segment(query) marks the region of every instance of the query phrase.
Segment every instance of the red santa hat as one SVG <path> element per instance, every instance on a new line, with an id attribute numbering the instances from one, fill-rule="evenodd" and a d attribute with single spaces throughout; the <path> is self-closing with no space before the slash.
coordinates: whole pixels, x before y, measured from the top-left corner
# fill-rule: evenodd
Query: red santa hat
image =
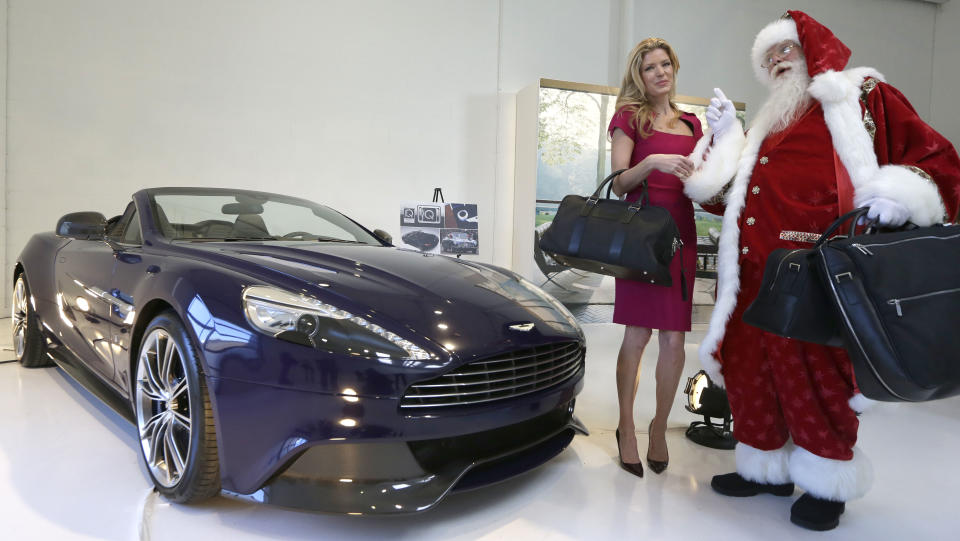
<path id="1" fill-rule="evenodd" d="M 785 40 L 793 40 L 800 44 L 806 58 L 808 73 L 811 78 L 828 70 L 841 71 L 848 62 L 851 52 L 830 30 L 808 15 L 800 11 L 790 10 L 782 18 L 769 24 L 760 31 L 756 37 L 751 52 L 753 67 L 757 80 L 768 86 L 772 81 L 766 69 L 761 67 L 765 54 L 769 48 Z"/>

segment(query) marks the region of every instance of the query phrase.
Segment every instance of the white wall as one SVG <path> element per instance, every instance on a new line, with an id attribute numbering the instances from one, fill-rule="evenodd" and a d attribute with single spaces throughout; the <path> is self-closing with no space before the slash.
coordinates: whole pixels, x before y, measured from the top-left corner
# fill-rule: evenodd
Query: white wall
<path id="1" fill-rule="evenodd" d="M 7 223 L 10 218 L 6 201 L 7 187 L 6 177 L 7 163 L 7 126 L 5 121 L 7 109 L 7 36 L 8 27 L 7 22 L 7 0 L 0 0 L 0 159 L 2 163 L 0 167 L 0 269 L 7 269 L 6 247 L 7 243 Z M 4 281 L 0 287 L 0 305 L 1 313 L 5 315 L 9 309 L 10 281 Z M 5 277 L 4 273 L 0 271 L 0 277 Z M 4 332 L 1 326 L 0 332 Z"/>
<path id="2" fill-rule="evenodd" d="M 585 1 L 581 0 L 504 0 L 503 5 L 503 31 L 501 41 L 501 92 L 513 93 L 544 78 L 600 84 L 605 84 L 610 72 L 610 62 L 617 62 L 619 43 L 618 33 L 620 0 Z"/>
<path id="3" fill-rule="evenodd" d="M 765 90 L 754 78 L 748 54 L 754 38 L 762 27 L 778 18 L 788 9 L 803 10 L 822 22 L 853 50 L 849 66 L 872 66 L 883 72 L 889 81 L 906 94 L 920 114 L 930 121 L 933 35 L 938 10 L 957 11 L 956 1 L 943 6 L 912 0 L 690 0 L 663 2 L 656 0 L 611 0 L 600 2 L 535 0 L 504 2 L 501 73 L 501 91 L 512 94 L 541 77 L 614 86 L 619 85 L 629 47 L 648 36 L 664 37 L 675 47 L 680 58 L 679 93 L 709 97 L 716 85 L 728 90 L 727 94 L 747 103 L 748 118 L 765 97 Z M 952 31 L 960 21 L 936 25 L 941 29 L 936 40 L 954 39 L 952 46 L 945 45 L 936 57 L 955 66 L 941 71 L 956 73 L 956 63 L 960 57 L 960 34 Z M 633 19 L 626 26 L 616 19 L 624 12 Z M 632 35 L 620 37 L 624 30 Z"/>
<path id="4" fill-rule="evenodd" d="M 587 1 L 577 0 L 506 0 L 502 2 L 502 15 L 500 49 L 500 93 L 498 175 L 496 184 L 498 213 L 503 218 L 497 225 L 497 250 L 494 261 L 533 279 L 532 244 L 536 173 L 533 167 L 522 167 L 518 174 L 514 158 L 517 148 L 517 93 L 538 83 L 540 78 L 585 82 L 603 82 L 609 77 L 611 65 L 618 63 L 620 0 Z M 519 231 L 528 230 L 530 234 L 514 244 L 514 229 Z M 521 124 L 536 130 L 536 119 L 519 119 Z M 514 205 L 518 191 L 528 204 Z M 535 108 L 536 92 L 530 97 Z M 531 148 L 522 142 L 519 148 Z"/>
<path id="5" fill-rule="evenodd" d="M 99 210 L 109 215 L 120 213 L 133 190 L 156 185 L 236 186 L 299 195 L 328 204 L 373 227 L 382 227 L 398 236 L 400 201 L 431 198 L 434 186 L 441 186 L 448 201 L 478 201 L 482 213 L 480 237 L 491 245 L 494 207 L 492 193 L 496 162 L 498 2 L 491 0 L 444 0 L 337 2 L 228 0 L 144 2 L 113 0 L 9 0 L 8 161 L 6 258 L 12 262 L 32 232 L 52 229 L 58 216 L 72 210 Z"/>
<path id="6" fill-rule="evenodd" d="M 933 45 L 932 33 L 937 6 L 923 2 L 895 0 L 687 0 L 668 3 L 638 0 L 635 15 L 635 41 L 654 35 L 664 38 L 677 49 L 681 66 L 677 87 L 681 94 L 712 97 L 714 87 L 719 86 L 733 99 L 746 102 L 748 120 L 766 97 L 766 90 L 755 79 L 750 62 L 750 49 L 757 33 L 767 24 L 777 19 L 788 9 L 804 11 L 832 30 L 853 52 L 848 66 L 874 66 L 907 96 L 921 115 L 930 119 L 930 75 Z"/>
<path id="7" fill-rule="evenodd" d="M 960 0 L 954 0 L 939 7 L 934 34 L 934 51 L 932 81 L 932 124 L 956 146 L 960 149 L 960 109 L 957 102 L 957 96 L 960 89 L 960 29 Z"/>
<path id="8" fill-rule="evenodd" d="M 237 186 L 295 194 L 330 204 L 368 225 L 399 234 L 397 211 L 402 200 L 430 198 L 434 186 L 442 186 L 447 200 L 478 202 L 481 213 L 482 260 L 512 266 L 513 193 L 520 179 L 514 179 L 515 94 L 541 77 L 618 86 L 627 49 L 645 36 L 660 35 L 673 43 L 681 56 L 680 93 L 707 96 L 718 85 L 754 113 L 765 93 L 749 67 L 748 50 L 758 29 L 788 8 L 805 10 L 832 28 L 853 50 L 852 65 L 875 66 L 910 99 L 922 116 L 956 143 L 960 142 L 960 111 L 951 103 L 958 81 L 960 7 L 907 0 L 529 0 L 431 0 L 339 2 L 330 0 L 170 0 L 163 2 L 112 0 L 0 0 L 6 49 L 3 140 L 6 152 L 0 194 L 4 217 L 0 222 L 0 262 L 9 285 L 10 265 L 32 232 L 51 229 L 59 215 L 76 209 L 118 213 L 134 190 L 155 185 Z M 0 290 L 4 311 L 9 307 L 9 286 Z"/>

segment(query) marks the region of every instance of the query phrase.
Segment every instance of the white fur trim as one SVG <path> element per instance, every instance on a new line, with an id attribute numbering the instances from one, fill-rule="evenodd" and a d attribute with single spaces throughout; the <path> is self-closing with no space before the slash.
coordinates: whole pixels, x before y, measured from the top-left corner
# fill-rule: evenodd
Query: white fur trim
<path id="1" fill-rule="evenodd" d="M 800 42 L 795 22 L 791 19 L 780 19 L 769 24 L 760 31 L 755 38 L 751 53 L 751 60 L 756 78 L 765 85 L 769 85 L 771 81 L 766 69 L 761 67 L 763 60 L 764 53 L 771 47 L 785 40 L 792 40 L 798 43 Z"/>
<path id="2" fill-rule="evenodd" d="M 853 411 L 857 413 L 862 413 L 871 409 L 877 402 L 864 396 L 863 394 L 858 392 L 853 395 L 848 401 L 848 404 Z"/>
<path id="3" fill-rule="evenodd" d="M 727 196 L 718 245 L 718 255 L 717 298 L 711 315 L 709 327 L 699 349 L 699 357 L 701 364 L 716 384 L 724 388 L 725 384 L 719 369 L 719 364 L 713 357 L 725 332 L 726 325 L 735 307 L 739 290 L 739 235 L 738 218 L 745 204 L 747 189 L 757 159 L 760 146 L 767 133 L 762 130 L 752 129 L 747 133 L 744 148 L 739 160 L 736 176 Z"/>
<path id="4" fill-rule="evenodd" d="M 700 168 L 705 161 L 704 156 L 712 142 L 712 130 L 708 127 L 704 129 L 702 137 L 697 142 L 693 151 L 687 156 L 694 163 L 694 174 L 691 175 L 691 179 L 696 174 L 696 170 Z"/>
<path id="5" fill-rule="evenodd" d="M 855 84 L 846 77 L 843 72 L 839 72 L 832 70 L 826 70 L 826 71 L 814 77 L 808 88 L 808 92 L 819 101 L 824 104 L 842 102 L 846 100 L 854 100 L 858 99 L 860 90 L 859 85 Z"/>
<path id="6" fill-rule="evenodd" d="M 834 148 L 847 170 L 856 193 L 875 176 L 879 168 L 877 162 L 873 142 L 863 125 L 862 115 L 859 102 L 860 82 L 855 83 L 843 73 L 829 70 L 814 77 L 809 89 L 810 94 L 822 104 L 825 121 L 830 132 Z"/>
<path id="7" fill-rule="evenodd" d="M 789 467 L 791 453 L 794 446 L 788 441 L 786 445 L 777 450 L 764 451 L 740 442 L 735 447 L 736 470 L 744 479 L 758 483 L 769 484 L 783 484 L 791 482 Z"/>
<path id="8" fill-rule="evenodd" d="M 884 165 L 865 185 L 857 187 L 854 198 L 854 206 L 861 206 L 863 202 L 876 197 L 886 198 L 897 202 L 906 207 L 909 212 L 909 220 L 920 226 L 929 226 L 943 221 L 946 212 L 937 187 L 933 182 L 902 166 L 894 165 Z"/>
<path id="9" fill-rule="evenodd" d="M 796 485 L 817 498 L 835 501 L 846 502 L 863 496 L 873 484 L 873 468 L 869 459 L 857 448 L 853 449 L 854 457 L 848 461 L 829 459 L 815 455 L 805 449 L 798 447 L 792 453 L 789 460 L 789 473 Z"/>
<path id="10" fill-rule="evenodd" d="M 821 102 L 834 147 L 850 176 L 854 189 L 854 206 L 860 206 L 863 202 L 875 197 L 882 197 L 899 202 L 909 210 L 911 222 L 921 226 L 926 226 L 941 222 L 945 214 L 945 208 L 936 185 L 905 167 L 894 165 L 878 166 L 873 142 L 863 125 L 862 114 L 859 103 L 860 87 L 864 78 L 871 76 L 883 81 L 883 76 L 871 68 L 857 68 L 843 72 L 827 71 L 813 78 L 809 90 L 810 94 Z"/>
<path id="11" fill-rule="evenodd" d="M 702 367 L 710 378 L 713 384 L 721 388 L 725 388 L 725 381 L 722 372 L 722 368 L 719 362 L 711 356 L 707 357 L 701 357 L 700 359 Z"/>
<path id="12" fill-rule="evenodd" d="M 745 137 L 738 124 L 724 133 L 710 146 L 712 135 L 708 132 L 702 137 L 689 157 L 694 163 L 695 170 L 684 183 L 684 192 L 691 199 L 698 202 L 703 202 L 713 198 L 733 178 L 737 171 L 737 164 L 745 143 Z M 705 161 L 702 156 L 709 148 L 709 152 Z"/>
<path id="13" fill-rule="evenodd" d="M 858 67 L 839 72 L 828 70 L 814 77 L 808 90 L 810 94 L 822 103 L 826 101 L 834 102 L 844 100 L 854 91 L 858 97 L 863 82 L 866 78 L 871 77 L 885 83 L 885 77 L 878 71 L 871 67 Z"/>
<path id="14" fill-rule="evenodd" d="M 845 70 L 843 73 L 851 82 L 859 88 L 861 87 L 863 82 L 866 78 L 871 77 L 882 82 L 886 82 L 885 76 L 874 68 L 870 67 L 858 67 Z"/>

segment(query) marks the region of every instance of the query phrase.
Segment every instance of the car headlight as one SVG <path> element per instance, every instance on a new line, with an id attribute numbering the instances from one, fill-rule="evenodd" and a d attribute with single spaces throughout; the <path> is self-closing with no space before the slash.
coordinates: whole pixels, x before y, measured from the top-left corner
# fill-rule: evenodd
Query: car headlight
<path id="1" fill-rule="evenodd" d="M 242 295 L 245 316 L 250 324 L 259 331 L 277 338 L 337 353 L 369 357 L 384 357 L 421 360 L 433 358 L 430 353 L 413 343 L 361 317 L 332 305 L 307 296 L 268 286 L 252 286 L 246 288 Z"/>

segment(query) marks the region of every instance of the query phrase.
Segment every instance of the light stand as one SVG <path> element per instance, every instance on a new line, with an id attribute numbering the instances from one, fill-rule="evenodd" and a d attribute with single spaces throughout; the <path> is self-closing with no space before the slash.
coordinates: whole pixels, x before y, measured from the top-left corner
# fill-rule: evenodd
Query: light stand
<path id="1" fill-rule="evenodd" d="M 688 398 L 688 402 L 685 408 L 692 413 L 703 416 L 704 420 L 692 422 L 685 433 L 688 438 L 698 444 L 717 449 L 733 449 L 737 443 L 732 434 L 732 416 L 725 390 L 713 384 L 706 372 L 702 370 L 688 380 L 685 389 Z M 711 418 L 723 419 L 721 423 L 713 422 Z"/>

